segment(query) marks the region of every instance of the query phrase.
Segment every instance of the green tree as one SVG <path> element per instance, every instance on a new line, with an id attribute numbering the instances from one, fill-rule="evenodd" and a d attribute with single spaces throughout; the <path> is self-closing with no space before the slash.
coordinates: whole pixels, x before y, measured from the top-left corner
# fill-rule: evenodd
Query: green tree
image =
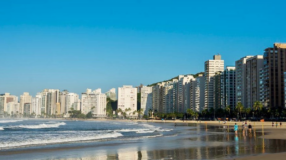
<path id="1" fill-rule="evenodd" d="M 90 113 L 89 111 L 86 115 L 86 118 L 92 118 L 93 117 L 92 112 L 91 110 Z"/>
<path id="2" fill-rule="evenodd" d="M 257 102 L 254 102 L 253 108 L 257 115 L 261 110 L 262 110 L 263 106 L 261 102 L 259 101 L 255 101 Z"/>
<path id="3" fill-rule="evenodd" d="M 244 107 L 241 102 L 238 102 L 236 108 L 236 109 L 239 113 L 239 117 L 241 117 L 241 112 L 243 111 Z"/>

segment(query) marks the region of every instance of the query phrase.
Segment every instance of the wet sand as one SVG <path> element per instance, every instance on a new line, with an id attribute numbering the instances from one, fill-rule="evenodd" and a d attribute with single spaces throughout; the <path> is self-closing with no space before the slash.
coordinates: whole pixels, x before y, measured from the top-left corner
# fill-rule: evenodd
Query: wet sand
<path id="1" fill-rule="evenodd" d="M 237 158 L 234 160 L 272 160 L 270 159 L 275 160 L 284 160 L 286 159 L 285 156 L 286 158 L 286 153 L 276 153 L 274 154 L 265 154 L 254 156 L 245 157 L 241 158 Z"/>

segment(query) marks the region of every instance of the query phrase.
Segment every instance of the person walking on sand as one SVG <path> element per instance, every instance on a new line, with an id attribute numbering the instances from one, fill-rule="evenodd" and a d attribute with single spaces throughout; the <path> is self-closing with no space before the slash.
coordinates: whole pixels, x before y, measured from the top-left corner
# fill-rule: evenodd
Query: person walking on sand
<path id="1" fill-rule="evenodd" d="M 276 122 L 276 129 L 278 126 L 278 122 Z"/>
<path id="2" fill-rule="evenodd" d="M 274 127 L 274 122 L 272 122 L 272 127 Z"/>
<path id="3" fill-rule="evenodd" d="M 252 133 L 252 125 L 250 124 L 249 123 L 248 128 L 249 132 Z"/>
<path id="4" fill-rule="evenodd" d="M 235 133 L 237 136 L 238 127 L 237 123 L 235 123 L 234 128 Z"/>
<path id="5" fill-rule="evenodd" d="M 282 126 L 282 122 L 280 122 L 280 129 Z"/>

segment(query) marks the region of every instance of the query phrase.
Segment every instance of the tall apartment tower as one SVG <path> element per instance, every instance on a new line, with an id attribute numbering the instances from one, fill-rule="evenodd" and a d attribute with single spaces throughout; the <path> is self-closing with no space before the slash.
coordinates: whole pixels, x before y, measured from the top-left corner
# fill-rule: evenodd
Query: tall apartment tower
<path id="1" fill-rule="evenodd" d="M 20 96 L 20 105 L 19 112 L 20 114 L 24 114 L 24 110 L 26 110 L 26 113 L 30 111 L 30 108 L 28 107 L 32 106 L 28 104 L 31 104 L 32 100 L 32 96 L 31 95 L 30 96 L 28 92 L 24 92 L 23 95 Z"/>
<path id="2" fill-rule="evenodd" d="M 192 109 L 197 112 L 201 112 L 202 111 L 204 107 L 205 91 L 204 86 L 205 88 L 205 76 L 202 74 L 198 74 L 198 76 L 194 79 L 191 80 L 190 85 L 190 101 L 191 109 Z"/>
<path id="3" fill-rule="evenodd" d="M 0 94 L 0 118 L 3 117 L 4 113 L 4 112 L 8 112 L 9 114 L 8 109 L 7 107 L 9 103 L 17 103 L 18 101 L 18 97 L 16 96 L 10 95 L 10 93 L 6 93 L 4 94 Z"/>
<path id="4" fill-rule="evenodd" d="M 152 87 L 143 86 L 141 89 L 141 109 L 143 109 L 143 113 L 144 115 L 148 115 L 149 110 L 152 109 Z"/>
<path id="5" fill-rule="evenodd" d="M 240 102 L 244 105 L 242 106 L 246 106 L 246 101 L 245 103 L 246 97 L 246 65 L 246 61 L 254 56 L 247 56 L 240 59 L 235 62 L 236 74 L 235 82 L 236 84 L 236 90 L 235 88 L 236 96 L 236 103 Z"/>
<path id="6" fill-rule="evenodd" d="M 260 71 L 263 67 L 263 57 L 262 55 L 258 55 L 247 59 L 246 64 L 246 72 L 245 76 L 246 80 L 246 85 L 244 93 L 246 94 L 245 104 L 244 107 L 247 108 L 252 108 L 254 104 L 256 101 L 260 101 Z"/>
<path id="7" fill-rule="evenodd" d="M 213 60 L 209 60 L 205 62 L 205 107 L 204 105 L 205 109 L 215 108 L 214 107 L 214 77 L 216 72 L 220 71 L 224 71 L 224 60 L 221 59 L 221 55 L 217 54 L 219 55 L 214 55 Z"/>
<path id="8" fill-rule="evenodd" d="M 135 115 L 131 114 L 135 111 L 137 111 L 137 88 L 132 88 L 134 87 L 127 85 L 122 86 L 124 87 L 119 87 L 118 90 L 118 109 L 121 109 L 122 111 L 126 111 L 127 116 L 132 117 L 137 117 L 136 113 Z"/>
<path id="9" fill-rule="evenodd" d="M 236 89 L 235 91 L 236 85 L 236 78 L 235 80 L 236 74 L 236 69 L 237 68 L 228 66 L 222 74 L 221 82 L 222 96 L 221 101 L 222 99 L 222 103 L 221 107 L 224 109 L 228 106 L 230 106 L 233 110 L 236 106 Z"/>
<path id="10" fill-rule="evenodd" d="M 263 89 L 261 89 L 260 98 L 262 102 L 265 107 L 285 107 L 284 96 L 285 98 L 284 87 L 285 89 L 284 82 L 284 73 L 286 70 L 286 43 L 275 43 L 273 47 L 269 48 L 266 48 L 264 54 L 263 70 L 261 73 L 261 77 L 262 85 Z"/>

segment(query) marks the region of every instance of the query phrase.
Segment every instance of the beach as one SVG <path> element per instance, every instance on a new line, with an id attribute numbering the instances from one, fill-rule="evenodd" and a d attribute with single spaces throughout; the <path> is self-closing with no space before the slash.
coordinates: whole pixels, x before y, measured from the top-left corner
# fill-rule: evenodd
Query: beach
<path id="1" fill-rule="evenodd" d="M 25 160 L 32 159 L 52 159 L 67 160 L 84 159 L 89 160 L 94 159 L 101 160 L 124 159 L 122 160 L 165 159 L 240 159 L 255 158 L 260 159 L 266 157 L 283 157 L 283 154 L 286 150 L 286 127 L 273 128 L 271 123 L 265 122 L 250 122 L 253 126 L 253 131 L 245 136 L 240 130 L 237 136 L 233 133 L 233 126 L 235 122 L 227 122 L 226 125 L 230 129 L 223 129 L 223 123 L 216 121 L 194 121 L 168 120 L 165 121 L 159 120 L 82 120 L 47 119 L 34 120 L 29 119 L 22 121 L 0 125 L 5 130 L 0 131 L 0 138 L 6 135 L 14 138 L 16 141 L 5 139 L 1 140 L 0 145 L 1 148 L 0 153 L 0 159 L 21 159 Z M 33 140 L 34 145 L 20 146 Z M 17 138 L 18 133 L 24 134 Z M 41 139 L 37 144 L 36 138 Z M 15 145 L 10 149 L 9 146 Z M 8 148 L 4 148 L 5 144 Z"/>

